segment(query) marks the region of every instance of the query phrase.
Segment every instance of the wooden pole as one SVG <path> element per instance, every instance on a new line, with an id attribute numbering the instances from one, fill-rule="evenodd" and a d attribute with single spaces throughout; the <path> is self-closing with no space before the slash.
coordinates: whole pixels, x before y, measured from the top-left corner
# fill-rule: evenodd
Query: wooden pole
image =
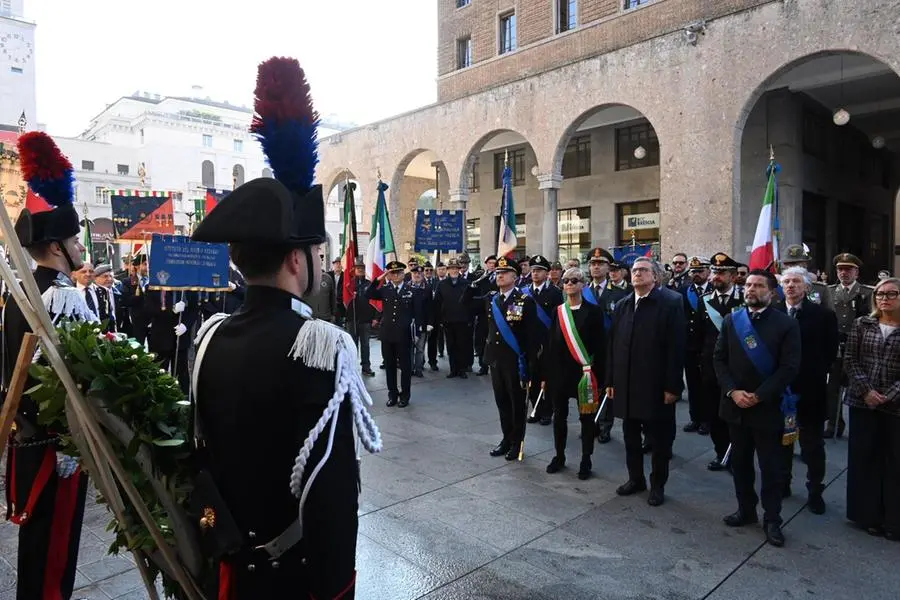
<path id="1" fill-rule="evenodd" d="M 18 409 L 28 376 L 28 370 L 33 358 L 39 338 L 32 333 L 26 333 L 24 337 L 12 375 L 8 392 L 0 414 L 0 449 L 5 449 Z"/>

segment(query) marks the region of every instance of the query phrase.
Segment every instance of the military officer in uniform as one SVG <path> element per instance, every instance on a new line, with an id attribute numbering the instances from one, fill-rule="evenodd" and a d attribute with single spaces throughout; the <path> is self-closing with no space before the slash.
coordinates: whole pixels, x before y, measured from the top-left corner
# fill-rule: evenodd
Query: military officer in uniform
<path id="1" fill-rule="evenodd" d="M 833 263 L 837 271 L 838 283 L 829 287 L 838 324 L 839 336 L 838 354 L 829 372 L 827 391 L 826 422 L 824 438 L 842 437 L 845 426 L 843 418 L 838 416 L 838 409 L 840 401 L 840 389 L 845 383 L 843 364 L 844 348 L 855 319 L 868 314 L 871 308 L 871 296 L 873 288 L 858 282 L 859 271 L 863 263 L 858 257 L 849 253 L 841 253 L 834 258 Z"/>
<path id="2" fill-rule="evenodd" d="M 549 276 L 549 280 L 550 284 L 555 286 L 562 290 L 563 286 L 561 280 L 563 271 L 563 267 L 560 261 L 556 259 L 551 265 Z"/>
<path id="3" fill-rule="evenodd" d="M 518 261 L 521 273 L 516 282 L 516 287 L 522 288 L 531 284 L 532 283 L 531 264 L 531 258 L 527 255 L 523 255 Z"/>
<path id="4" fill-rule="evenodd" d="M 536 255 L 529 260 L 529 278 L 532 283 L 521 288 L 522 293 L 532 298 L 535 302 L 536 314 L 541 325 L 539 330 L 543 335 L 541 342 L 542 347 L 546 349 L 549 340 L 548 336 L 557 307 L 564 301 L 562 292 L 547 281 L 551 262 L 541 255 Z M 527 423 L 539 422 L 545 426 L 550 425 L 552 421 L 553 408 L 551 400 L 545 396 L 540 403 L 536 404 L 541 388 L 541 383 L 547 379 L 545 365 L 548 365 L 546 352 L 543 352 L 534 372 L 530 374 L 529 400 L 535 408 L 533 417 L 528 416 Z"/>
<path id="5" fill-rule="evenodd" d="M 786 268 L 797 266 L 809 270 L 809 264 L 812 258 L 808 250 L 804 245 L 798 244 L 788 245 L 783 254 L 782 265 Z M 824 283 L 814 280 L 811 284 L 808 299 L 818 304 L 821 304 L 828 308 L 833 310 L 833 303 L 829 287 Z"/>
<path id="6" fill-rule="evenodd" d="M 206 320 L 197 337 L 197 354 L 192 381 L 201 440 L 197 457 L 203 459 L 241 537 L 241 548 L 221 560 L 218 592 L 205 596 L 225 600 L 253 600 L 267 598 L 350 599 L 354 598 L 359 474 L 356 437 L 368 451 L 379 451 L 382 442 L 366 407 L 369 398 L 354 360 L 353 339 L 339 327 L 313 317 L 311 308 L 300 299 L 317 289 L 322 272 L 318 248 L 326 239 L 322 186 L 313 184 L 310 164 L 316 165 L 315 142 L 301 138 L 296 147 L 272 144 L 267 157 L 281 179 L 261 178 L 244 183 L 228 195 L 199 225 L 192 237 L 199 241 L 230 244 L 230 255 L 248 283 L 244 304 L 231 316 L 219 314 Z M 296 122 L 270 107 L 289 103 L 292 117 L 305 119 L 303 131 L 314 131 L 315 116 L 307 98 L 282 99 L 265 85 L 274 79 L 288 90 L 301 89 L 302 70 L 294 59 L 276 58 L 261 64 L 257 89 L 257 116 L 250 130 L 263 139 L 288 126 L 296 141 Z M 248 433 L 261 433 L 245 444 Z M 336 379 L 347 386 L 336 391 Z"/>
<path id="7" fill-rule="evenodd" d="M 677 292 L 682 293 L 687 286 L 691 284 L 691 279 L 689 275 L 687 266 L 688 262 L 688 256 L 684 253 L 681 252 L 674 254 L 671 262 L 673 271 L 672 276 L 666 283 L 667 287 Z"/>
<path id="8" fill-rule="evenodd" d="M 403 408 L 409 405 L 412 368 L 411 361 L 412 357 L 413 323 L 425 323 L 424 315 L 416 313 L 422 304 L 413 297 L 422 290 L 415 291 L 404 279 L 405 265 L 398 261 L 391 261 L 386 266 L 386 270 L 366 291 L 366 298 L 370 300 L 381 300 L 383 304 L 383 315 L 381 320 L 380 337 L 387 381 L 389 398 L 387 402 L 388 407 L 397 406 Z M 397 382 L 397 364 L 400 368 L 400 388 Z M 385 279 L 389 282 L 381 285 Z"/>
<path id="9" fill-rule="evenodd" d="M 709 402 L 703 396 L 704 390 L 700 364 L 706 328 L 705 323 L 706 317 L 702 308 L 703 296 L 712 289 L 708 280 L 710 261 L 704 257 L 695 256 L 690 258 L 689 269 L 690 285 L 683 290 L 684 309 L 688 324 L 687 349 L 685 371 L 688 394 L 690 420 L 683 428 L 684 432 L 697 432 L 703 435 L 709 435 L 709 424 L 704 420 L 705 408 Z"/>
<path id="10" fill-rule="evenodd" d="M 488 331 L 485 349 L 485 362 L 489 367 L 494 394 L 499 413 L 503 437 L 500 443 L 490 452 L 491 456 L 505 456 L 506 460 L 514 460 L 520 455 L 525 433 L 527 405 L 526 390 L 531 373 L 534 369 L 540 347 L 541 333 L 534 301 L 515 287 L 516 279 L 520 273 L 518 265 L 515 261 L 506 257 L 499 257 L 496 268 L 496 281 L 498 289 L 483 300 L 488 326 Z M 468 293 L 472 295 L 475 291 L 471 286 Z"/>

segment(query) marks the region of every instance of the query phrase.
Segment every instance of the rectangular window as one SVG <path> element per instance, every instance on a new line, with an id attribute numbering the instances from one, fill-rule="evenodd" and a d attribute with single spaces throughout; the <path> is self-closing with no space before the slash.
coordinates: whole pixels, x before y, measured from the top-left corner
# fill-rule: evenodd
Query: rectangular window
<path id="1" fill-rule="evenodd" d="M 557 15 L 556 24 L 556 33 L 561 33 L 575 28 L 577 24 L 577 0 L 556 0 Z"/>
<path id="2" fill-rule="evenodd" d="M 456 6 L 457 8 L 461 8 L 469 5 L 470 4 L 470 0 L 456 0 Z"/>
<path id="3" fill-rule="evenodd" d="M 513 12 L 500 16 L 500 27 L 499 32 L 500 36 L 499 53 L 502 54 L 514 51 L 517 47 L 517 33 L 516 14 Z"/>
<path id="4" fill-rule="evenodd" d="M 628 10 L 640 6 L 648 4 L 655 0 L 624 0 L 624 9 Z"/>
<path id="5" fill-rule="evenodd" d="M 591 142 L 590 135 L 586 135 L 572 138 L 567 145 L 562 164 L 562 174 L 565 179 L 587 176 L 591 175 Z"/>
<path id="6" fill-rule="evenodd" d="M 590 222 L 591 210 L 589 207 L 558 210 L 558 236 L 559 240 L 558 253 L 559 260 L 563 263 L 570 259 L 576 258 L 581 262 L 591 249 L 591 229 Z"/>
<path id="7" fill-rule="evenodd" d="M 18 67 L 11 67 L 11 72 L 17 74 L 21 74 L 23 73 L 23 69 Z"/>
<path id="8" fill-rule="evenodd" d="M 632 233 L 636 243 L 650 243 L 659 241 L 659 200 L 649 200 L 616 205 L 617 219 L 616 218 L 617 245 L 622 246 L 632 243 Z"/>
<path id="9" fill-rule="evenodd" d="M 525 255 L 527 246 L 526 241 L 526 218 L 524 213 L 519 213 L 515 215 L 516 225 L 515 224 L 517 246 L 514 251 L 515 256 L 520 257 Z M 499 240 L 500 218 L 501 217 L 497 216 L 494 218 L 495 222 L 495 238 Z M 494 253 L 492 249 L 490 253 Z"/>
<path id="10" fill-rule="evenodd" d="M 143 144 L 144 144 L 145 140 L 145 133 L 143 128 L 141 129 L 140 130 L 140 143 Z"/>
<path id="11" fill-rule="evenodd" d="M 513 150 L 508 151 L 508 159 L 512 172 L 512 181 L 514 186 L 524 185 L 525 181 L 525 148 Z M 499 152 L 494 154 L 494 189 L 502 189 L 502 177 L 507 156 L 505 152 Z"/>
<path id="12" fill-rule="evenodd" d="M 476 157 L 472 164 L 470 173 L 470 177 L 469 192 L 479 192 L 480 188 L 480 160 Z"/>
<path id="13" fill-rule="evenodd" d="M 104 205 L 109 203 L 109 197 L 108 190 L 103 187 L 95 187 L 95 200 L 97 204 Z"/>
<path id="14" fill-rule="evenodd" d="M 82 160 L 82 164 L 81 167 L 83 171 L 94 171 L 95 169 L 94 161 L 84 160 Z"/>
<path id="15" fill-rule="evenodd" d="M 233 140 L 233 146 L 234 152 L 243 152 L 243 140 L 238 139 L 234 139 L 236 140 Z"/>
<path id="16" fill-rule="evenodd" d="M 125 176 L 129 175 L 129 166 L 124 164 L 118 164 L 117 167 L 117 173 L 120 175 Z"/>
<path id="17" fill-rule="evenodd" d="M 471 35 L 457 40 L 457 69 L 463 69 L 472 65 L 472 44 Z"/>
<path id="18" fill-rule="evenodd" d="M 619 171 L 658 165 L 660 161 L 659 142 L 655 131 L 650 123 L 642 123 L 633 126 L 616 129 L 616 170 Z"/>
<path id="19" fill-rule="evenodd" d="M 212 135 L 204 134 L 203 133 L 202 139 L 202 143 L 203 147 L 212 147 L 213 143 L 213 140 Z"/>
<path id="20" fill-rule="evenodd" d="M 467 219 L 466 224 L 467 233 L 466 238 L 466 252 L 469 256 L 472 264 L 480 263 L 480 244 L 481 240 L 480 221 L 479 217 L 472 219 Z"/>

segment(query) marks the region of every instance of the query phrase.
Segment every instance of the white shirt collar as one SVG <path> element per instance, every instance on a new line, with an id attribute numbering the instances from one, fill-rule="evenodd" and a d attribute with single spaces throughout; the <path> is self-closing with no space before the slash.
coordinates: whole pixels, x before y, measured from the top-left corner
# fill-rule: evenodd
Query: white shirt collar
<path id="1" fill-rule="evenodd" d="M 637 291 L 636 290 L 634 294 L 635 298 L 635 306 L 637 306 L 638 301 L 645 298 L 649 296 L 652 291 L 652 290 L 642 296 L 637 293 Z"/>
<path id="2" fill-rule="evenodd" d="M 532 284 L 533 288 L 536 293 L 539 293 L 543 291 L 547 284 L 546 279 L 543 283 L 539 284 Z"/>

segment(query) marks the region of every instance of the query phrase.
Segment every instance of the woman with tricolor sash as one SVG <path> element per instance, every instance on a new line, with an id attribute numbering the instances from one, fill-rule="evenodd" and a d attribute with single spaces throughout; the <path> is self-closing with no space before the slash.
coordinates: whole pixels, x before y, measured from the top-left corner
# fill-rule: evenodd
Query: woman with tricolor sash
<path id="1" fill-rule="evenodd" d="M 556 473 L 565 466 L 565 451 L 568 433 L 567 422 L 570 398 L 576 398 L 581 428 L 582 458 L 578 474 L 579 479 L 587 479 L 591 475 L 594 440 L 595 416 L 600 407 L 605 359 L 606 339 L 603 309 L 583 300 L 584 274 L 579 268 L 569 268 L 561 279 L 566 300 L 554 312 L 549 338 L 546 378 L 544 382 L 545 393 L 553 407 L 554 438 L 556 455 L 546 469 L 548 473 Z"/>

